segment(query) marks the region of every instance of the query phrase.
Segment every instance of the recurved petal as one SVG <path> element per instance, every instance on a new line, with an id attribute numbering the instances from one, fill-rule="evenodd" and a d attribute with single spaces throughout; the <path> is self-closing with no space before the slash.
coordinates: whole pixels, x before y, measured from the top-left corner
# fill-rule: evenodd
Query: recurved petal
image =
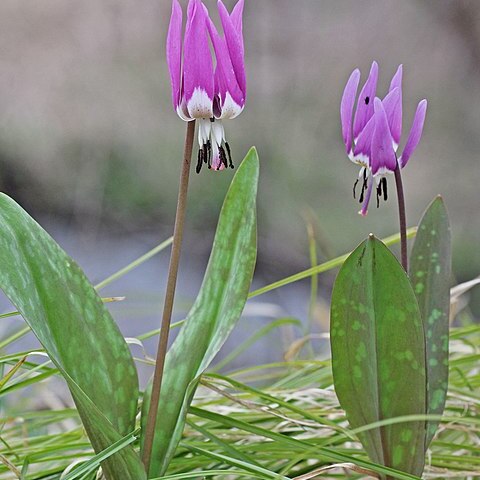
<path id="1" fill-rule="evenodd" d="M 402 87 L 403 69 L 403 65 L 399 65 L 397 70 L 390 83 L 389 92 L 394 91 L 397 87 L 399 90 L 399 102 L 396 108 L 395 117 L 393 122 L 393 126 L 391 123 L 391 133 L 397 148 L 400 141 L 401 136 L 402 132 Z M 388 110 L 387 113 L 388 116 Z"/>
<path id="2" fill-rule="evenodd" d="M 403 68 L 403 65 L 399 65 L 399 66 L 395 74 L 392 78 L 389 89 L 389 93 L 390 92 L 396 88 L 402 89 Z"/>
<path id="3" fill-rule="evenodd" d="M 340 112 L 342 131 L 343 140 L 346 147 L 346 151 L 347 155 L 350 155 L 352 148 L 352 120 L 354 105 L 360 78 L 360 71 L 356 68 L 350 76 L 345 87 L 341 101 Z"/>
<path id="4" fill-rule="evenodd" d="M 421 138 L 427 109 L 427 100 L 425 99 L 418 104 L 413 123 L 404 149 L 402 155 L 399 160 L 399 163 L 402 169 L 406 165 L 413 152 L 416 148 Z"/>
<path id="5" fill-rule="evenodd" d="M 207 27 L 207 15 L 206 10 L 200 0 L 190 0 L 187 17 L 187 26 L 185 36 L 184 45 L 183 92 L 187 110 L 191 118 L 209 118 L 213 116 L 214 76 L 213 67 L 213 63 L 208 42 Z"/>
<path id="6" fill-rule="evenodd" d="M 388 122 L 390 130 L 393 140 L 393 146 L 395 151 L 397 150 L 401 135 L 402 125 L 402 115 L 401 94 L 401 90 L 397 87 L 389 92 L 382 102 L 387 115 Z"/>
<path id="7" fill-rule="evenodd" d="M 353 126 L 353 136 L 355 141 L 373 114 L 374 110 L 373 105 L 373 100 L 375 96 L 378 78 L 378 64 L 374 61 L 372 64 L 370 72 L 366 82 L 360 93 L 355 114 Z"/>
<path id="8" fill-rule="evenodd" d="M 220 0 L 218 2 L 218 8 L 226 43 L 236 79 L 239 86 L 245 97 L 246 95 L 246 78 L 244 58 L 244 52 L 242 34 L 237 29 L 223 2 Z M 243 7 L 241 3 L 239 9 L 236 13 L 234 18 L 237 26 L 242 23 L 238 16 L 242 15 Z"/>
<path id="9" fill-rule="evenodd" d="M 240 38 L 242 47 L 242 54 L 243 52 L 243 16 L 244 4 L 244 0 L 239 0 L 235 6 L 230 16 L 233 24 Z"/>
<path id="10" fill-rule="evenodd" d="M 352 160 L 356 163 L 366 167 L 370 167 L 371 150 L 372 138 L 375 127 L 375 120 L 374 116 L 372 116 L 365 127 L 362 131 L 358 137 L 357 141 L 353 150 L 353 156 Z"/>
<path id="11" fill-rule="evenodd" d="M 239 115 L 243 110 L 245 103 L 245 97 L 239 86 L 234 70 L 225 39 L 219 35 L 212 21 L 208 18 L 208 28 L 214 49 L 217 62 L 215 73 L 215 87 L 214 114 L 216 118 L 223 119 L 232 119 Z"/>
<path id="12" fill-rule="evenodd" d="M 375 127 L 373 132 L 371 148 L 371 170 L 373 175 L 386 173 L 388 171 L 392 172 L 395 170 L 397 163 L 395 152 L 392 145 L 392 138 L 385 109 L 380 99 L 377 96 L 374 101 L 374 115 Z"/>
<path id="13" fill-rule="evenodd" d="M 167 62 L 170 74 L 172 90 L 172 100 L 174 108 L 177 109 L 181 101 L 181 67 L 182 45 L 182 20 L 183 16 L 181 7 L 178 0 L 173 0 L 171 17 L 166 42 L 166 50 Z"/>

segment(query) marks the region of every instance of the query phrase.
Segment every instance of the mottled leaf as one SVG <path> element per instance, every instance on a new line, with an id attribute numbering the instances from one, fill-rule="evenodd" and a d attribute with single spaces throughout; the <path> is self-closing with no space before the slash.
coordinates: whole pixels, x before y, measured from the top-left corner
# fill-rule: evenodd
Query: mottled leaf
<path id="1" fill-rule="evenodd" d="M 430 205 L 426 211 L 420 223 L 410 259 L 410 277 L 418 302 L 424 325 L 426 340 L 427 388 L 427 413 L 441 415 L 444 409 L 448 385 L 448 350 L 450 295 L 451 263 L 451 239 L 449 222 L 447 213 L 442 197 L 437 197 Z M 439 421 L 429 421 L 426 439 L 426 449 L 429 445 L 438 427 Z"/>
<path id="2" fill-rule="evenodd" d="M 362 427 L 381 420 L 386 420 L 405 415 L 425 414 L 426 390 L 424 332 L 415 295 L 405 272 L 394 256 L 382 242 L 371 236 L 349 256 L 341 269 L 336 280 L 332 296 L 331 315 L 331 336 L 332 362 L 335 390 L 352 428 Z M 424 465 L 425 422 L 409 422 L 388 425 L 359 434 L 362 444 L 373 461 L 415 475 L 421 475 Z"/>
<path id="3" fill-rule="evenodd" d="M 184 426 L 186 411 L 195 391 L 199 377 L 208 366 L 224 343 L 241 314 L 247 299 L 256 259 L 256 197 L 259 167 L 257 152 L 253 147 L 240 166 L 233 179 L 222 208 L 210 258 L 200 291 L 181 331 L 167 354 L 159 408 L 149 477 L 154 478 L 164 474 L 179 442 Z M 150 390 L 146 391 L 142 413 L 142 421 L 144 428 L 150 401 Z"/>
<path id="4" fill-rule="evenodd" d="M 134 363 L 125 340 L 94 289 L 78 266 L 36 222 L 18 205 L 6 195 L 0 194 L 0 287 L 16 307 L 44 347 L 52 361 L 65 377 L 87 432 L 96 452 L 100 452 L 134 429 L 135 417 L 138 398 L 138 381 Z M 135 480 L 145 478 L 145 472 L 138 456 L 130 446 L 105 461 L 103 467 L 108 479 L 115 480 L 119 478 Z"/>

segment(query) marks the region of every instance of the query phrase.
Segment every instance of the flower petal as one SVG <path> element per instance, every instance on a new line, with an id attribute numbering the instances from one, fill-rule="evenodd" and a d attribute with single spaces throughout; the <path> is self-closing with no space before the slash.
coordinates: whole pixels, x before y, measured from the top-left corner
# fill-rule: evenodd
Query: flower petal
<path id="1" fill-rule="evenodd" d="M 395 150 L 398 148 L 402 132 L 402 85 L 403 69 L 403 65 L 400 65 L 397 70 L 390 83 L 389 92 L 394 91 L 397 87 L 399 90 L 399 101 L 393 113 L 389 116 L 389 113 L 386 107 L 387 113 L 389 117 L 389 121 L 391 133 L 393 138 L 396 145 Z M 385 100 L 384 105 L 385 107 Z"/>
<path id="2" fill-rule="evenodd" d="M 358 137 L 357 141 L 353 150 L 353 154 L 352 161 L 356 163 L 366 167 L 370 167 L 371 149 L 372 137 L 374 132 L 375 126 L 375 119 L 373 115 Z"/>
<path id="3" fill-rule="evenodd" d="M 402 155 L 399 160 L 400 167 L 403 168 L 407 163 L 413 152 L 416 148 L 421 138 L 423 130 L 424 123 L 426 115 L 427 105 L 427 100 L 425 99 L 418 104 L 413 123 L 405 146 Z"/>
<path id="4" fill-rule="evenodd" d="M 182 44 L 182 20 L 183 16 L 181 7 L 178 0 L 173 0 L 171 17 L 166 42 L 166 50 L 167 62 L 170 74 L 172 90 L 172 100 L 174 108 L 177 109 L 181 101 L 181 66 Z"/>
<path id="5" fill-rule="evenodd" d="M 374 116 L 375 126 L 372 138 L 371 151 L 371 170 L 373 175 L 386 173 L 388 171 L 393 172 L 397 165 L 396 155 L 392 145 L 392 138 L 385 109 L 380 99 L 377 96 L 374 101 Z"/>
<path id="6" fill-rule="evenodd" d="M 352 151 L 352 120 L 354 105 L 360 78 L 360 71 L 356 68 L 350 76 L 345 87 L 341 101 L 340 112 L 341 123 L 343 140 L 346 147 L 346 151 L 347 155 L 350 155 Z"/>
<path id="7" fill-rule="evenodd" d="M 226 42 L 225 38 L 220 37 L 212 21 L 208 18 L 208 28 L 214 49 L 217 62 L 215 73 L 215 87 L 214 114 L 216 118 L 223 119 L 232 119 L 239 115 L 243 110 L 245 103 L 245 98 L 243 93 L 239 86 L 234 70 Z"/>
<path id="8" fill-rule="evenodd" d="M 372 64 L 369 76 L 365 84 L 360 93 L 355 114 L 353 126 L 353 132 L 354 142 L 356 140 L 368 121 L 372 116 L 374 111 L 373 104 L 373 100 L 375 96 L 378 78 L 378 64 L 374 61 Z"/>
<path id="9" fill-rule="evenodd" d="M 188 8 L 187 25 L 184 44 L 184 72 L 183 76 L 184 84 L 184 97 L 187 110 L 191 118 L 209 118 L 213 116 L 213 103 L 214 87 L 213 64 L 208 41 L 207 30 L 207 14 L 201 1 L 199 0 L 190 0 Z"/>
<path id="10" fill-rule="evenodd" d="M 396 152 L 400 139 L 402 124 L 401 90 L 397 87 L 389 92 L 382 102 L 387 115 L 388 122 L 390 130 L 393 140 L 393 147 Z"/>
<path id="11" fill-rule="evenodd" d="M 239 37 L 241 41 L 242 55 L 244 54 L 243 29 L 243 18 L 244 0 L 239 0 L 235 6 L 230 16 L 230 17 Z"/>
<path id="12" fill-rule="evenodd" d="M 399 65 L 399 66 L 395 74 L 392 78 L 389 89 L 389 93 L 390 92 L 396 88 L 402 88 L 403 69 L 403 65 Z"/>
<path id="13" fill-rule="evenodd" d="M 221 21 L 224 32 L 225 38 L 234 72 L 239 86 L 245 98 L 246 94 L 246 79 L 243 42 L 241 32 L 235 27 L 241 24 L 238 17 L 243 12 L 243 6 L 241 3 L 235 15 L 235 25 L 232 18 L 229 14 L 224 4 L 219 0 L 218 3 L 218 8 Z"/>

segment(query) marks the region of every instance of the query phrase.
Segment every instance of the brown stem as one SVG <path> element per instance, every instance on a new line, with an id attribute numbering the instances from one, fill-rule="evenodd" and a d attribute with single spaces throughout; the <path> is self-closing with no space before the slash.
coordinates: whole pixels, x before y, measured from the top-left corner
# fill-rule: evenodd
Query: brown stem
<path id="1" fill-rule="evenodd" d="M 142 456 L 143 462 L 148 475 L 150 466 L 160 395 L 169 335 L 171 318 L 174 300 L 183 233 L 185 217 L 190 168 L 195 130 L 195 121 L 189 121 L 187 125 L 184 152 L 184 157 L 180 180 L 173 239 L 163 313 L 151 394 L 150 405 L 147 418 Z"/>
<path id="2" fill-rule="evenodd" d="M 401 262 L 404 269 L 408 274 L 408 258 L 407 245 L 406 224 L 406 220 L 405 201 L 400 167 L 397 163 L 397 166 L 394 172 L 395 176 L 396 185 L 398 202 L 399 210 L 400 234 L 401 238 Z"/>

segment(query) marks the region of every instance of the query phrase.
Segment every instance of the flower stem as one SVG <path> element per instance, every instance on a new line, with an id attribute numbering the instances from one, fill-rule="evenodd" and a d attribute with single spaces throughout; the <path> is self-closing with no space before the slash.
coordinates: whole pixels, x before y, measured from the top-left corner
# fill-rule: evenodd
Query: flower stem
<path id="1" fill-rule="evenodd" d="M 400 168 L 398 164 L 394 172 L 396 184 L 399 212 L 400 233 L 401 241 L 401 262 L 404 269 L 408 274 L 408 259 L 407 246 L 406 223 L 406 219 L 405 202 L 403 186 Z"/>
<path id="2" fill-rule="evenodd" d="M 142 458 L 148 475 L 149 471 L 159 403 L 165 360 L 167 349 L 171 318 L 173 307 L 184 226 L 189 178 L 195 128 L 195 121 L 189 121 L 187 125 L 184 152 L 184 156 L 180 179 L 179 190 L 176 213 L 172 248 L 171 252 L 164 306 L 152 387 L 150 403 L 145 430 L 145 438 L 143 447 Z"/>

